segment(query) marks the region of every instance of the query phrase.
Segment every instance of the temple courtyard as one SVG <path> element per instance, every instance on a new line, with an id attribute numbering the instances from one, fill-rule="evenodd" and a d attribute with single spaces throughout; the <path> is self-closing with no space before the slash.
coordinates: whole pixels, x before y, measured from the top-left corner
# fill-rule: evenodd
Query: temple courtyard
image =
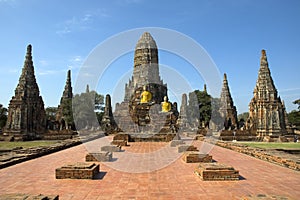
<path id="1" fill-rule="evenodd" d="M 177 148 L 171 148 L 167 142 L 139 142 L 129 143 L 129 146 L 123 147 L 121 152 L 113 152 L 113 160 L 110 162 L 99 162 L 100 166 L 100 172 L 93 180 L 85 179 L 56 179 L 55 174 L 55 170 L 60 167 L 69 163 L 84 162 L 86 154 L 90 152 L 99 150 L 104 138 L 101 138 L 96 140 L 74 147 L 28 161 L 9 167 L 0 170 L 0 197 L 6 194 L 30 194 L 59 195 L 59 199 L 89 199 L 87 200 L 96 199 L 268 199 L 272 197 L 279 199 L 299 199 L 300 193 L 300 172 L 289 169 L 239 153 L 221 147 L 208 144 L 203 145 L 202 141 L 191 141 L 197 148 L 205 147 L 216 162 L 232 166 L 239 171 L 240 177 L 238 181 L 202 181 L 199 177 L 194 174 L 194 170 L 200 164 L 194 163 L 185 163 L 181 158 L 181 154 L 177 153 Z M 111 141 L 112 137 L 105 137 L 107 142 Z"/>

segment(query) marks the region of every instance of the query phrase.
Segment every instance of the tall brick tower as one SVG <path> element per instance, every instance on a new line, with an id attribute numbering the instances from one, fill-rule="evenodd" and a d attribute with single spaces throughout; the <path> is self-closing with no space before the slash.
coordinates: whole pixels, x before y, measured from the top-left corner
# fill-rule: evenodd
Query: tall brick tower
<path id="1" fill-rule="evenodd" d="M 140 100 L 140 95 L 143 90 L 143 87 L 146 85 L 147 91 L 151 92 L 152 96 L 152 101 L 156 104 L 160 104 L 163 100 L 164 96 L 167 96 L 167 86 L 160 77 L 159 72 L 158 55 L 158 51 L 156 43 L 152 36 L 148 32 L 144 32 L 138 41 L 135 48 L 134 61 L 133 72 L 132 77 L 129 81 L 125 86 L 125 93 L 124 102 L 116 104 L 116 106 L 114 114 L 115 120 L 120 128 L 124 130 L 132 130 L 134 126 L 132 123 L 129 112 L 132 113 L 131 111 Z"/>
<path id="2" fill-rule="evenodd" d="M 262 53 L 260 61 L 260 67 L 257 80 L 256 85 L 253 92 L 254 96 L 251 101 L 249 105 L 249 119 L 247 120 L 248 128 L 256 132 L 258 137 L 269 136 L 273 136 L 277 137 L 286 133 L 285 114 L 285 109 L 283 104 L 278 94 L 274 84 L 268 64 L 267 58 L 265 50 L 262 50 Z"/>
<path id="3" fill-rule="evenodd" d="M 232 99 L 229 87 L 226 73 L 224 73 L 223 85 L 221 93 L 221 96 L 220 101 L 221 99 L 221 104 L 220 113 L 224 116 L 222 116 L 225 120 L 225 121 L 224 125 L 226 129 L 231 128 L 237 128 L 237 113 L 236 108 L 234 105 L 233 99 Z"/>
<path id="4" fill-rule="evenodd" d="M 28 140 L 37 138 L 41 134 L 45 133 L 46 123 L 46 119 L 44 107 L 44 103 L 40 95 L 39 88 L 37 84 L 34 72 L 34 68 L 32 58 L 32 46 L 28 44 L 27 48 L 27 52 L 24 64 L 21 75 L 19 79 L 19 82 L 15 90 L 15 94 L 12 98 L 9 104 L 8 117 L 4 133 L 8 134 L 14 137 L 15 140 Z"/>

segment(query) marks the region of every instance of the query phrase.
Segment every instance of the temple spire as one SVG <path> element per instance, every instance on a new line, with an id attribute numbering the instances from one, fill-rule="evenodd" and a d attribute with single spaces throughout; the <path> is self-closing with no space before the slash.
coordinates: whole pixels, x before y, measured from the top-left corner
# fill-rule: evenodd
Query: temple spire
<path id="1" fill-rule="evenodd" d="M 273 136 L 278 136 L 286 132 L 286 127 L 284 112 L 284 106 L 281 101 L 280 97 L 278 95 L 277 90 L 274 84 L 268 64 L 266 52 L 265 50 L 261 50 L 260 66 L 258 76 L 254 90 L 254 95 L 249 105 L 249 111 L 248 128 L 252 130 L 256 131 L 257 135 L 261 137 L 272 135 Z"/>
<path id="2" fill-rule="evenodd" d="M 86 93 L 89 93 L 90 92 L 89 85 L 88 83 L 86 86 Z"/>
<path id="3" fill-rule="evenodd" d="M 227 76 L 225 72 L 224 74 L 223 85 L 221 93 L 221 106 L 220 110 L 222 114 L 225 119 L 225 124 L 224 122 L 225 128 L 226 129 L 231 128 L 235 128 L 238 126 L 237 121 L 237 113 L 236 108 L 234 105 L 233 100 L 231 96 L 230 90 L 228 84 Z"/>
<path id="4" fill-rule="evenodd" d="M 66 83 L 63 94 L 63 98 L 72 98 L 73 96 L 72 92 L 71 79 L 71 70 L 68 70 Z"/>
<path id="5" fill-rule="evenodd" d="M 32 58 L 32 45 L 28 44 L 24 64 L 19 80 L 18 84 L 15 90 L 15 94 L 12 98 L 9 105 L 8 118 L 6 125 L 5 132 L 9 134 L 11 133 L 17 137 L 21 140 L 34 139 L 38 134 L 42 134 L 45 130 L 46 124 L 44 105 L 42 98 L 39 94 L 40 93 L 39 88 L 37 84 L 34 72 L 34 68 Z"/>

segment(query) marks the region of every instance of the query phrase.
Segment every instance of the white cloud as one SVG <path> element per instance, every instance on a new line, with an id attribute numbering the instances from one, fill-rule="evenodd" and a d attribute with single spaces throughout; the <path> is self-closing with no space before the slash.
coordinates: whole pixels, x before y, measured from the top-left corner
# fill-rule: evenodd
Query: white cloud
<path id="1" fill-rule="evenodd" d="M 39 60 L 39 64 L 42 66 L 46 66 L 49 65 L 49 62 L 45 60 Z"/>
<path id="2" fill-rule="evenodd" d="M 8 72 L 11 73 L 17 73 L 21 70 L 19 69 L 9 69 Z"/>
<path id="3" fill-rule="evenodd" d="M 284 89 L 278 89 L 279 92 L 284 92 L 295 91 L 300 90 L 300 88 L 286 88 Z"/>
<path id="4" fill-rule="evenodd" d="M 77 63 L 80 62 L 80 64 L 83 60 L 81 56 L 75 56 L 70 59 L 68 60 L 73 63 Z"/>
<path id="5" fill-rule="evenodd" d="M 105 9 L 97 9 L 96 11 L 88 12 L 85 14 L 81 16 L 74 16 L 70 19 L 68 19 L 63 22 L 58 24 L 58 29 L 56 32 L 57 34 L 62 35 L 70 33 L 76 31 L 82 31 L 87 30 L 92 28 L 92 23 L 99 18 L 104 18 L 109 17 Z"/>

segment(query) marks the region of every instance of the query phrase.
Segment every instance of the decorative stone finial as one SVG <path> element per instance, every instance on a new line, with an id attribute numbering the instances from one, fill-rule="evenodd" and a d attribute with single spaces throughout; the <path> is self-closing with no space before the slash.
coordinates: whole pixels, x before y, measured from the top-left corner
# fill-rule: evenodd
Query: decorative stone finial
<path id="1" fill-rule="evenodd" d="M 72 79 L 71 78 L 71 70 L 68 70 L 67 77 L 68 80 Z"/>
<path id="2" fill-rule="evenodd" d="M 224 75 L 224 80 L 227 80 L 227 76 L 225 72 Z"/>
<path id="3" fill-rule="evenodd" d="M 27 47 L 27 54 L 31 54 L 32 50 L 32 45 L 30 43 Z"/>
<path id="4" fill-rule="evenodd" d="M 261 52 L 262 56 L 266 56 L 266 50 L 263 49 Z"/>
<path id="5" fill-rule="evenodd" d="M 205 83 L 204 86 L 204 92 L 207 93 L 207 87 Z"/>
<path id="6" fill-rule="evenodd" d="M 25 63 L 31 62 L 32 60 L 32 47 L 30 43 L 27 47 L 27 50 L 25 59 Z"/>
<path id="7" fill-rule="evenodd" d="M 86 89 L 86 93 L 89 93 L 90 92 L 89 88 L 89 84 L 87 84 Z"/>

